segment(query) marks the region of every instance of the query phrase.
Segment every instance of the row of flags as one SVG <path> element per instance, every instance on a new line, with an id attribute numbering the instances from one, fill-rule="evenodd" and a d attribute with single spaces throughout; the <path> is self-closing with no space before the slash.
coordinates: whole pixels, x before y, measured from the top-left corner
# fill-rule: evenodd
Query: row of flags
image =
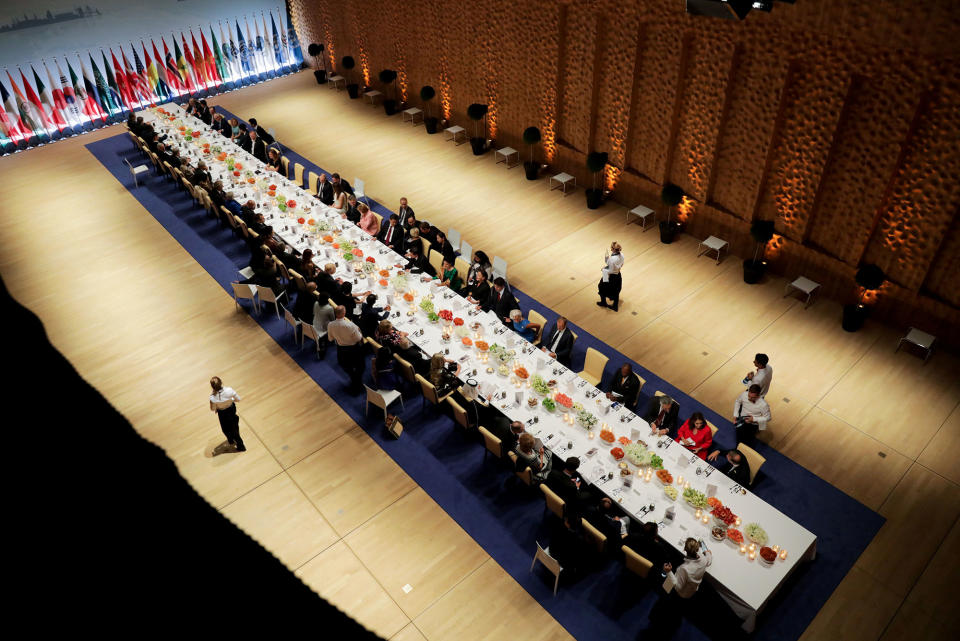
<path id="1" fill-rule="evenodd" d="M 160 37 L 163 56 L 153 38 L 140 42 L 142 58 L 133 42 L 127 50 L 118 45 L 119 57 L 112 47 L 100 52 L 100 66 L 94 53 L 88 52 L 86 61 L 77 51 L 74 60 L 64 55 L 63 66 L 58 58 L 30 66 L 33 81 L 18 67 L 20 83 L 8 69 L 0 80 L 0 147 L 5 153 L 58 139 L 90 128 L 113 123 L 138 109 L 189 96 L 201 97 L 278 76 L 299 69 L 303 61 L 302 51 L 289 18 L 278 12 L 277 21 L 270 10 L 270 30 L 263 12 L 259 23 L 254 15 L 252 30 L 246 15 L 242 29 L 239 19 L 209 27 L 209 40 L 202 28 L 198 29 L 200 40 L 189 28 L 190 42 L 181 31 L 179 40 L 171 33 L 172 53 L 164 36 Z"/>

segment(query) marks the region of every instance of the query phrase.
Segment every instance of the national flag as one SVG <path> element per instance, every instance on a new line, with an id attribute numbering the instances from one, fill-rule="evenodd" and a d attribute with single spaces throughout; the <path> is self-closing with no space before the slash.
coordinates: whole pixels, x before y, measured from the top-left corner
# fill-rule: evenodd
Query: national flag
<path id="1" fill-rule="evenodd" d="M 171 36 L 175 46 L 176 65 L 179 75 L 182 78 L 183 82 L 189 93 L 193 93 L 196 89 L 192 74 L 187 65 L 187 60 L 182 53 L 174 36 Z"/>
<path id="2" fill-rule="evenodd" d="M 50 71 L 44 59 L 41 59 L 46 74 L 48 86 L 47 95 L 48 98 L 52 97 L 51 106 L 51 112 L 54 116 L 54 121 L 62 124 L 61 130 L 72 127 L 79 124 L 73 120 L 68 112 L 62 89 L 59 83 Z M 44 92 L 40 92 L 41 98 L 44 99 Z"/>
<path id="3" fill-rule="evenodd" d="M 104 66 L 104 73 L 106 77 L 107 87 L 111 100 L 121 113 L 126 110 L 131 110 L 125 91 L 122 90 L 115 76 L 114 72 L 106 58 L 105 53 L 101 50 L 103 64 Z M 114 64 L 118 70 L 119 66 L 114 55 Z"/>
<path id="4" fill-rule="evenodd" d="M 271 54 L 274 48 L 271 42 L 267 28 L 264 14 L 261 10 L 261 21 L 263 25 L 263 50 L 262 55 L 267 67 L 273 76 L 278 75 L 278 70 L 274 58 Z"/>
<path id="5" fill-rule="evenodd" d="M 212 52 L 214 60 L 214 64 L 217 70 L 218 75 L 223 82 L 229 82 L 230 75 L 228 72 L 227 67 L 222 57 L 220 47 L 214 31 L 211 24 L 210 29 L 212 44 Z"/>
<path id="6" fill-rule="evenodd" d="M 241 65 L 243 71 L 248 73 L 252 71 L 252 67 L 250 58 L 243 35 L 238 22 L 236 22 L 236 28 L 239 46 L 239 58 Z"/>
<path id="7" fill-rule="evenodd" d="M 85 103 L 84 111 L 90 115 L 92 110 L 99 112 L 102 121 L 107 123 L 111 114 L 110 105 L 109 92 L 104 93 L 106 86 L 102 76 L 96 67 L 92 57 L 92 55 L 88 55 L 90 63 L 90 70 L 78 56 L 84 80 L 84 86 L 88 99 Z"/>
<path id="8" fill-rule="evenodd" d="M 154 70 L 159 80 L 159 86 L 168 98 L 173 97 L 174 93 L 174 88 L 170 85 L 163 60 L 152 38 L 151 43 L 153 51 L 153 60 Z M 150 68 L 151 62 L 148 62 L 148 72 Z"/>
<path id="9" fill-rule="evenodd" d="M 226 32 L 229 37 L 229 55 L 232 67 L 235 71 L 237 81 L 242 85 L 243 75 L 243 70 L 240 58 L 239 50 L 227 23 Z"/>
<path id="10" fill-rule="evenodd" d="M 294 68 L 298 68 L 303 62 L 303 56 L 298 38 L 296 32 L 292 23 L 288 5 L 286 8 L 287 15 L 286 16 L 287 29 L 289 42 L 289 47 L 291 63 Z"/>
<path id="11" fill-rule="evenodd" d="M 215 84 L 223 84 L 218 70 L 215 58 L 206 39 L 202 29 L 198 29 L 201 34 L 201 38 L 202 50 L 206 73 L 211 82 Z"/>
<path id="12" fill-rule="evenodd" d="M 247 43 L 248 55 L 251 60 L 254 72 L 259 76 L 261 75 L 261 61 L 256 46 L 256 42 L 252 36 L 252 33 L 249 27 L 249 23 L 245 15 L 245 24 L 247 35 Z"/>
<path id="13" fill-rule="evenodd" d="M 133 88 L 125 73 L 124 68 L 116 57 L 114 52 L 109 48 L 111 54 L 113 66 L 113 74 L 119 91 L 128 109 L 133 110 L 137 105 L 138 100 L 134 93 Z"/>
<path id="14" fill-rule="evenodd" d="M 72 79 L 68 80 L 66 74 L 62 71 L 56 58 L 54 58 L 55 65 L 65 107 L 64 111 L 72 122 L 78 125 L 82 125 L 84 121 L 75 92 Z"/>
<path id="15" fill-rule="evenodd" d="M 204 66 L 204 61 L 196 40 L 190 29 L 192 41 L 193 49 L 192 55 L 187 43 L 184 40 L 184 49 L 188 62 L 193 68 L 198 84 L 199 88 L 205 88 L 209 86 L 209 81 Z"/>
<path id="16" fill-rule="evenodd" d="M 157 68 L 145 46 L 145 42 L 141 41 L 142 50 L 144 55 L 145 72 L 144 70 L 145 77 L 150 87 L 160 100 L 164 100 L 170 97 L 169 93 L 166 89 L 165 85 L 161 83 Z M 139 61 L 136 62 L 139 67 Z"/>
<path id="17" fill-rule="evenodd" d="M 274 57 L 277 63 L 281 68 L 284 66 L 285 62 L 283 54 L 283 48 L 281 48 L 281 44 L 278 33 L 274 17 L 271 10 L 271 23 Z"/>
<path id="18" fill-rule="evenodd" d="M 185 81 L 178 66 L 179 50 L 177 50 L 177 59 L 171 54 L 165 42 L 165 39 L 161 38 L 164 49 L 164 66 L 170 87 L 175 90 L 178 94 L 182 94 L 186 88 Z M 175 48 L 176 50 L 176 42 L 174 37 Z"/>
<path id="19" fill-rule="evenodd" d="M 121 50 L 126 70 L 128 81 L 131 85 L 133 91 L 139 100 L 154 106 L 156 97 L 152 89 L 144 67 L 132 43 L 130 44 L 134 60 L 133 68 L 122 49 Z"/>
<path id="20" fill-rule="evenodd" d="M 8 72 L 8 77 L 15 92 L 18 110 L 22 120 L 35 134 L 41 137 L 48 135 L 48 129 L 55 129 L 54 125 L 45 118 L 38 98 L 21 70 L 20 71 L 23 87 L 23 94 L 19 89 Z"/>
<path id="21" fill-rule="evenodd" d="M 48 123 L 60 133 L 68 127 L 63 116 L 56 107 L 51 95 L 50 90 L 46 87 L 33 66 L 31 64 L 31 70 L 33 74 L 36 91 L 37 101 L 35 102 L 42 111 L 44 116 Z M 28 97 L 33 98 L 28 91 Z"/>
<path id="22" fill-rule="evenodd" d="M 2 104 L 0 104 L 0 117 L 5 134 L 12 140 L 17 143 L 28 139 L 32 132 L 22 120 L 12 96 L 0 80 L 0 98 L 2 98 Z"/>
<path id="23" fill-rule="evenodd" d="M 67 59 L 68 70 L 73 88 L 79 107 L 93 125 L 97 119 L 105 122 L 104 110 L 99 103 L 99 99 L 96 94 L 96 89 L 94 83 L 88 79 L 81 60 L 80 63 L 81 74 L 85 76 L 83 82 L 73 69 L 69 59 Z"/>

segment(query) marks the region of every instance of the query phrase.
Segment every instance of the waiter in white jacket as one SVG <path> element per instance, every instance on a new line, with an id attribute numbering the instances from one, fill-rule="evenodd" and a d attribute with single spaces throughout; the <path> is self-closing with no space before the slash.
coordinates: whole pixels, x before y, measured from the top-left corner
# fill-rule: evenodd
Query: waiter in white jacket
<path id="1" fill-rule="evenodd" d="M 761 385 L 753 384 L 736 399 L 733 412 L 737 439 L 738 443 L 753 439 L 758 430 L 765 430 L 771 418 L 770 407 L 761 395 Z"/>
<path id="2" fill-rule="evenodd" d="M 605 265 L 602 271 L 602 278 L 598 285 L 600 300 L 597 305 L 601 307 L 607 307 L 614 311 L 618 311 L 619 297 L 622 285 L 622 278 L 620 273 L 624 262 L 624 258 L 621 252 L 621 247 L 615 240 L 611 245 L 610 250 L 605 256 Z M 607 303 L 608 298 L 613 304 Z"/>

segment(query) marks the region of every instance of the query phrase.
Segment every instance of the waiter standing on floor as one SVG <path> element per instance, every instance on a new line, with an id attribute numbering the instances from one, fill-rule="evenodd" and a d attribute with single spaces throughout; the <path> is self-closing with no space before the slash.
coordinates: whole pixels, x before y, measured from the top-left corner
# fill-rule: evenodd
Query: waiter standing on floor
<path id="1" fill-rule="evenodd" d="M 624 262 L 624 258 L 621 252 L 621 247 L 615 240 L 611 245 L 610 250 L 605 256 L 605 265 L 602 271 L 602 278 L 598 285 L 600 300 L 597 305 L 601 307 L 608 307 L 614 311 L 618 311 L 619 297 L 622 285 L 622 278 L 620 272 Z M 607 303 L 608 298 L 613 304 Z"/>
<path id="2" fill-rule="evenodd" d="M 329 323 L 327 329 L 327 337 L 337 344 L 337 358 L 339 363 L 349 376 L 350 380 L 349 393 L 357 394 L 363 391 L 362 378 L 364 369 L 363 346 L 363 337 L 359 327 L 346 317 L 346 308 L 341 305 L 335 308 L 335 320 Z"/>
<path id="3" fill-rule="evenodd" d="M 210 383 L 212 390 L 210 397 L 210 409 L 217 414 L 221 428 L 229 444 L 233 446 L 237 452 L 247 451 L 239 433 L 239 418 L 236 411 L 236 403 L 241 400 L 238 394 L 231 387 L 224 387 L 220 378 L 215 376 L 211 378 Z"/>

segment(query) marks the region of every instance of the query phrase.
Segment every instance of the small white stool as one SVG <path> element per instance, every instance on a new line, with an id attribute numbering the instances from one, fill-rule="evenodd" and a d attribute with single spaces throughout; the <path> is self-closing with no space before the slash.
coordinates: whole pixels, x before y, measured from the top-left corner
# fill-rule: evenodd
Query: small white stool
<path id="1" fill-rule="evenodd" d="M 928 360 L 932 352 L 932 347 L 936 339 L 935 336 L 912 327 L 910 327 L 906 336 L 899 339 L 897 348 L 894 352 L 898 351 L 904 342 L 911 344 L 925 350 L 924 363 Z"/>
<path id="2" fill-rule="evenodd" d="M 812 300 L 814 293 L 820 288 L 820 284 L 813 281 L 805 277 L 801 276 L 794 281 L 786 286 L 784 297 L 788 296 L 794 289 L 803 293 L 807 296 L 805 303 L 804 308 L 808 307 Z"/>
<path id="3" fill-rule="evenodd" d="M 571 183 L 574 189 L 576 185 L 574 176 L 566 173 L 560 173 L 549 178 L 548 183 L 551 191 L 558 188 L 562 189 L 564 196 L 568 194 L 567 189 L 567 185 Z"/>
<path id="4" fill-rule="evenodd" d="M 453 141 L 458 145 L 459 145 L 466 141 L 465 129 L 460 126 L 453 126 L 444 130 L 447 136 L 446 140 Z"/>
<path id="5" fill-rule="evenodd" d="M 708 238 L 700 242 L 698 246 L 698 257 L 712 250 L 717 252 L 716 264 L 719 264 L 721 251 L 728 247 L 728 242 L 717 237 L 713 236 L 709 236 Z M 701 251 L 700 247 L 707 247 Z"/>
<path id="6" fill-rule="evenodd" d="M 423 111 L 419 108 L 413 107 L 402 111 L 402 121 L 410 121 L 415 127 L 418 122 L 423 123 Z"/>
<path id="7" fill-rule="evenodd" d="M 505 147 L 494 152 L 495 164 L 503 162 L 508 169 L 512 168 L 520 164 L 519 153 L 517 150 L 511 147 Z M 509 160 L 514 156 L 516 156 L 516 162 L 511 165 Z"/>
<path id="8" fill-rule="evenodd" d="M 640 205 L 627 212 L 627 224 L 629 224 L 631 215 L 635 216 L 641 220 L 642 224 L 642 229 L 646 231 L 646 220 L 651 217 L 653 217 L 653 222 L 656 222 L 655 211 L 645 206 Z"/>
<path id="9" fill-rule="evenodd" d="M 339 75 L 332 75 L 328 80 L 328 88 L 336 88 L 338 91 L 345 87 L 346 83 L 345 78 Z"/>
<path id="10" fill-rule="evenodd" d="M 375 90 L 371 90 L 364 93 L 365 98 L 367 98 L 372 106 L 376 106 L 377 99 L 383 95 L 382 92 Z"/>

